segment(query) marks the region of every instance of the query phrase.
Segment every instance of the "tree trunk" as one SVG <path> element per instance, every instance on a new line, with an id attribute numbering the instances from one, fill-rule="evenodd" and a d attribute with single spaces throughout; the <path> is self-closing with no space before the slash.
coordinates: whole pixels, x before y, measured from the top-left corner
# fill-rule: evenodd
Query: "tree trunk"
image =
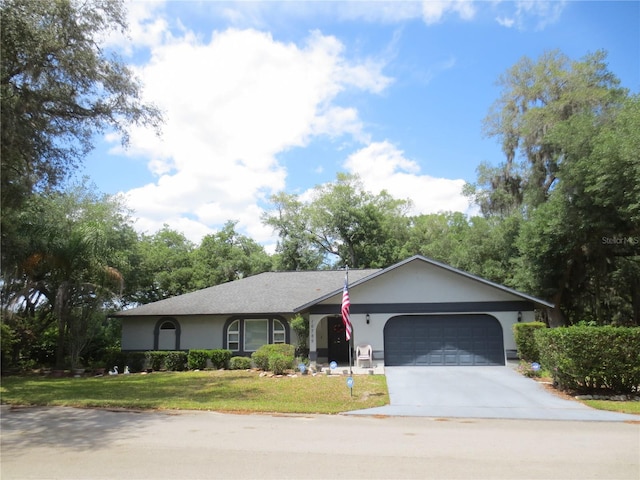
<path id="1" fill-rule="evenodd" d="M 632 302 L 633 318 L 633 322 L 636 326 L 640 326 L 640 282 L 635 278 L 631 285 L 633 285 L 632 292 Z"/>
<path id="2" fill-rule="evenodd" d="M 549 327 L 553 328 L 567 325 L 567 321 L 565 316 L 561 309 L 562 291 L 557 292 L 553 298 L 554 308 L 548 310 Z"/>
<path id="3" fill-rule="evenodd" d="M 66 313 L 68 308 L 67 304 L 68 298 L 69 282 L 65 281 L 59 287 L 56 293 L 54 311 L 57 320 L 58 332 L 56 348 L 56 368 L 60 369 L 64 368 L 64 360 L 66 337 L 66 330 L 67 322 Z"/>

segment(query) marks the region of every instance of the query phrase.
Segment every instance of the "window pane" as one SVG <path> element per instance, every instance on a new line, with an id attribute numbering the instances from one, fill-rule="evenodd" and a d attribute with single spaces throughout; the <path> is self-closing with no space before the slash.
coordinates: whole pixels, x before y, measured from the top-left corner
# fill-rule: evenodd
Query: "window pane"
<path id="1" fill-rule="evenodd" d="M 285 335 L 285 327 L 279 320 L 275 319 L 273 321 L 273 344 L 281 343 L 285 343 L 286 338 Z"/>
<path id="2" fill-rule="evenodd" d="M 268 321 L 264 318 L 259 320 L 245 320 L 244 351 L 254 351 L 263 345 L 268 343 Z"/>
<path id="3" fill-rule="evenodd" d="M 236 320 L 230 324 L 227 330 L 227 348 L 232 351 L 239 351 L 239 320 Z"/>

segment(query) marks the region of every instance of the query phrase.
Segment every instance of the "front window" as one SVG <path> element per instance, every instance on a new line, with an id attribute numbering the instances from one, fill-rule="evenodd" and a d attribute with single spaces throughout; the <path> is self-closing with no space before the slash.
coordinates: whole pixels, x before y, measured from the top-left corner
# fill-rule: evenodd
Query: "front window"
<path id="1" fill-rule="evenodd" d="M 227 330 L 227 346 L 229 350 L 234 351 L 239 351 L 240 341 L 239 343 L 240 329 L 240 320 L 236 320 L 230 324 Z"/>
<path id="2" fill-rule="evenodd" d="M 246 319 L 245 324 L 244 351 L 255 351 L 262 346 L 269 343 L 268 336 L 268 319 Z"/>
<path id="3" fill-rule="evenodd" d="M 223 334 L 223 343 L 225 348 L 240 355 L 246 355 L 256 351 L 265 344 L 286 344 L 290 339 L 289 325 L 283 317 L 279 319 L 274 317 L 260 318 L 244 318 L 232 317 L 227 321 Z"/>
<path id="4" fill-rule="evenodd" d="M 272 343 L 277 344 L 284 344 L 286 341 L 286 331 L 284 325 L 279 320 L 275 319 L 273 321 L 273 339 Z"/>

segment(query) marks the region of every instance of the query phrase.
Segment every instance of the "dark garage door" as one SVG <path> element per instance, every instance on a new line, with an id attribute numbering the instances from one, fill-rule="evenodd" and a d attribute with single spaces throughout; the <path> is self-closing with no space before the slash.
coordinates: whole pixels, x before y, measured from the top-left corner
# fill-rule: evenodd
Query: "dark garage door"
<path id="1" fill-rule="evenodd" d="M 488 366 L 505 364 L 502 328 L 497 319 L 489 315 L 435 315 L 401 316 L 390 318 L 384 329 L 384 349 L 385 365 L 390 366 L 414 365 L 419 366 Z"/>

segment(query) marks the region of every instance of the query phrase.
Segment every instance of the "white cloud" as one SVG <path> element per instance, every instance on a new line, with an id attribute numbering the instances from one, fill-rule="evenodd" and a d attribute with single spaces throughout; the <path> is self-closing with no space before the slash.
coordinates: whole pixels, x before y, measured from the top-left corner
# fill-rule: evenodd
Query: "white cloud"
<path id="1" fill-rule="evenodd" d="M 504 17 L 498 16 L 497 18 L 496 16 L 496 21 L 498 24 L 507 28 L 511 28 L 515 23 L 515 19 L 514 18 Z"/>
<path id="2" fill-rule="evenodd" d="M 500 15 L 496 17 L 496 22 L 500 25 L 509 28 L 515 27 L 521 30 L 528 29 L 531 23 L 534 30 L 543 30 L 547 26 L 556 23 L 560 18 L 567 4 L 567 0 L 521 0 L 517 2 L 496 2 L 495 6 L 503 10 L 512 10 L 515 6 L 515 11 L 510 12 L 508 15 Z"/>
<path id="3" fill-rule="evenodd" d="M 446 15 L 450 13 L 457 13 L 460 18 L 464 20 L 470 20 L 474 18 L 476 11 L 472 1 L 468 0 L 427 0 L 422 3 L 422 16 L 425 23 L 429 25 L 441 22 Z"/>
<path id="4" fill-rule="evenodd" d="M 468 199 L 462 195 L 462 188 L 465 183 L 463 179 L 453 179 L 437 178 L 426 175 L 420 173 L 420 167 L 416 161 L 405 158 L 404 153 L 388 141 L 372 143 L 349 156 L 344 166 L 351 173 L 357 174 L 361 179 L 366 190 L 376 193 L 385 190 L 395 198 L 412 200 L 413 206 L 412 215 L 435 213 L 446 211 L 460 211 L 466 213 L 472 212 Z"/>
<path id="5" fill-rule="evenodd" d="M 153 182 L 127 192 L 128 204 L 139 218 L 138 228 L 151 233 L 168 224 L 195 241 L 217 229 L 228 220 L 238 220 L 238 229 L 259 242 L 269 242 L 273 233 L 260 222 L 261 205 L 270 194 L 285 189 L 286 171 L 277 159 L 277 155 L 294 147 L 302 147 L 318 136 L 340 137 L 347 134 L 359 141 L 368 141 L 356 108 L 335 104 L 337 95 L 349 89 L 377 94 L 383 91 L 392 80 L 382 73 L 384 65 L 372 58 L 361 61 L 346 60 L 342 43 L 334 37 L 313 32 L 300 44 L 275 41 L 270 34 L 251 29 L 216 31 L 205 41 L 188 31 L 181 36 L 144 34 L 143 29 L 135 36 L 150 52 L 150 60 L 135 69 L 144 85 L 145 100 L 153 102 L 166 114 L 161 139 L 147 129 L 134 128 L 131 133 L 131 145 L 126 154 L 147 159 L 148 169 L 158 178 Z M 158 25 L 163 21 L 146 12 L 137 14 L 149 25 Z M 119 147 L 114 146 L 113 153 L 123 154 Z"/>

